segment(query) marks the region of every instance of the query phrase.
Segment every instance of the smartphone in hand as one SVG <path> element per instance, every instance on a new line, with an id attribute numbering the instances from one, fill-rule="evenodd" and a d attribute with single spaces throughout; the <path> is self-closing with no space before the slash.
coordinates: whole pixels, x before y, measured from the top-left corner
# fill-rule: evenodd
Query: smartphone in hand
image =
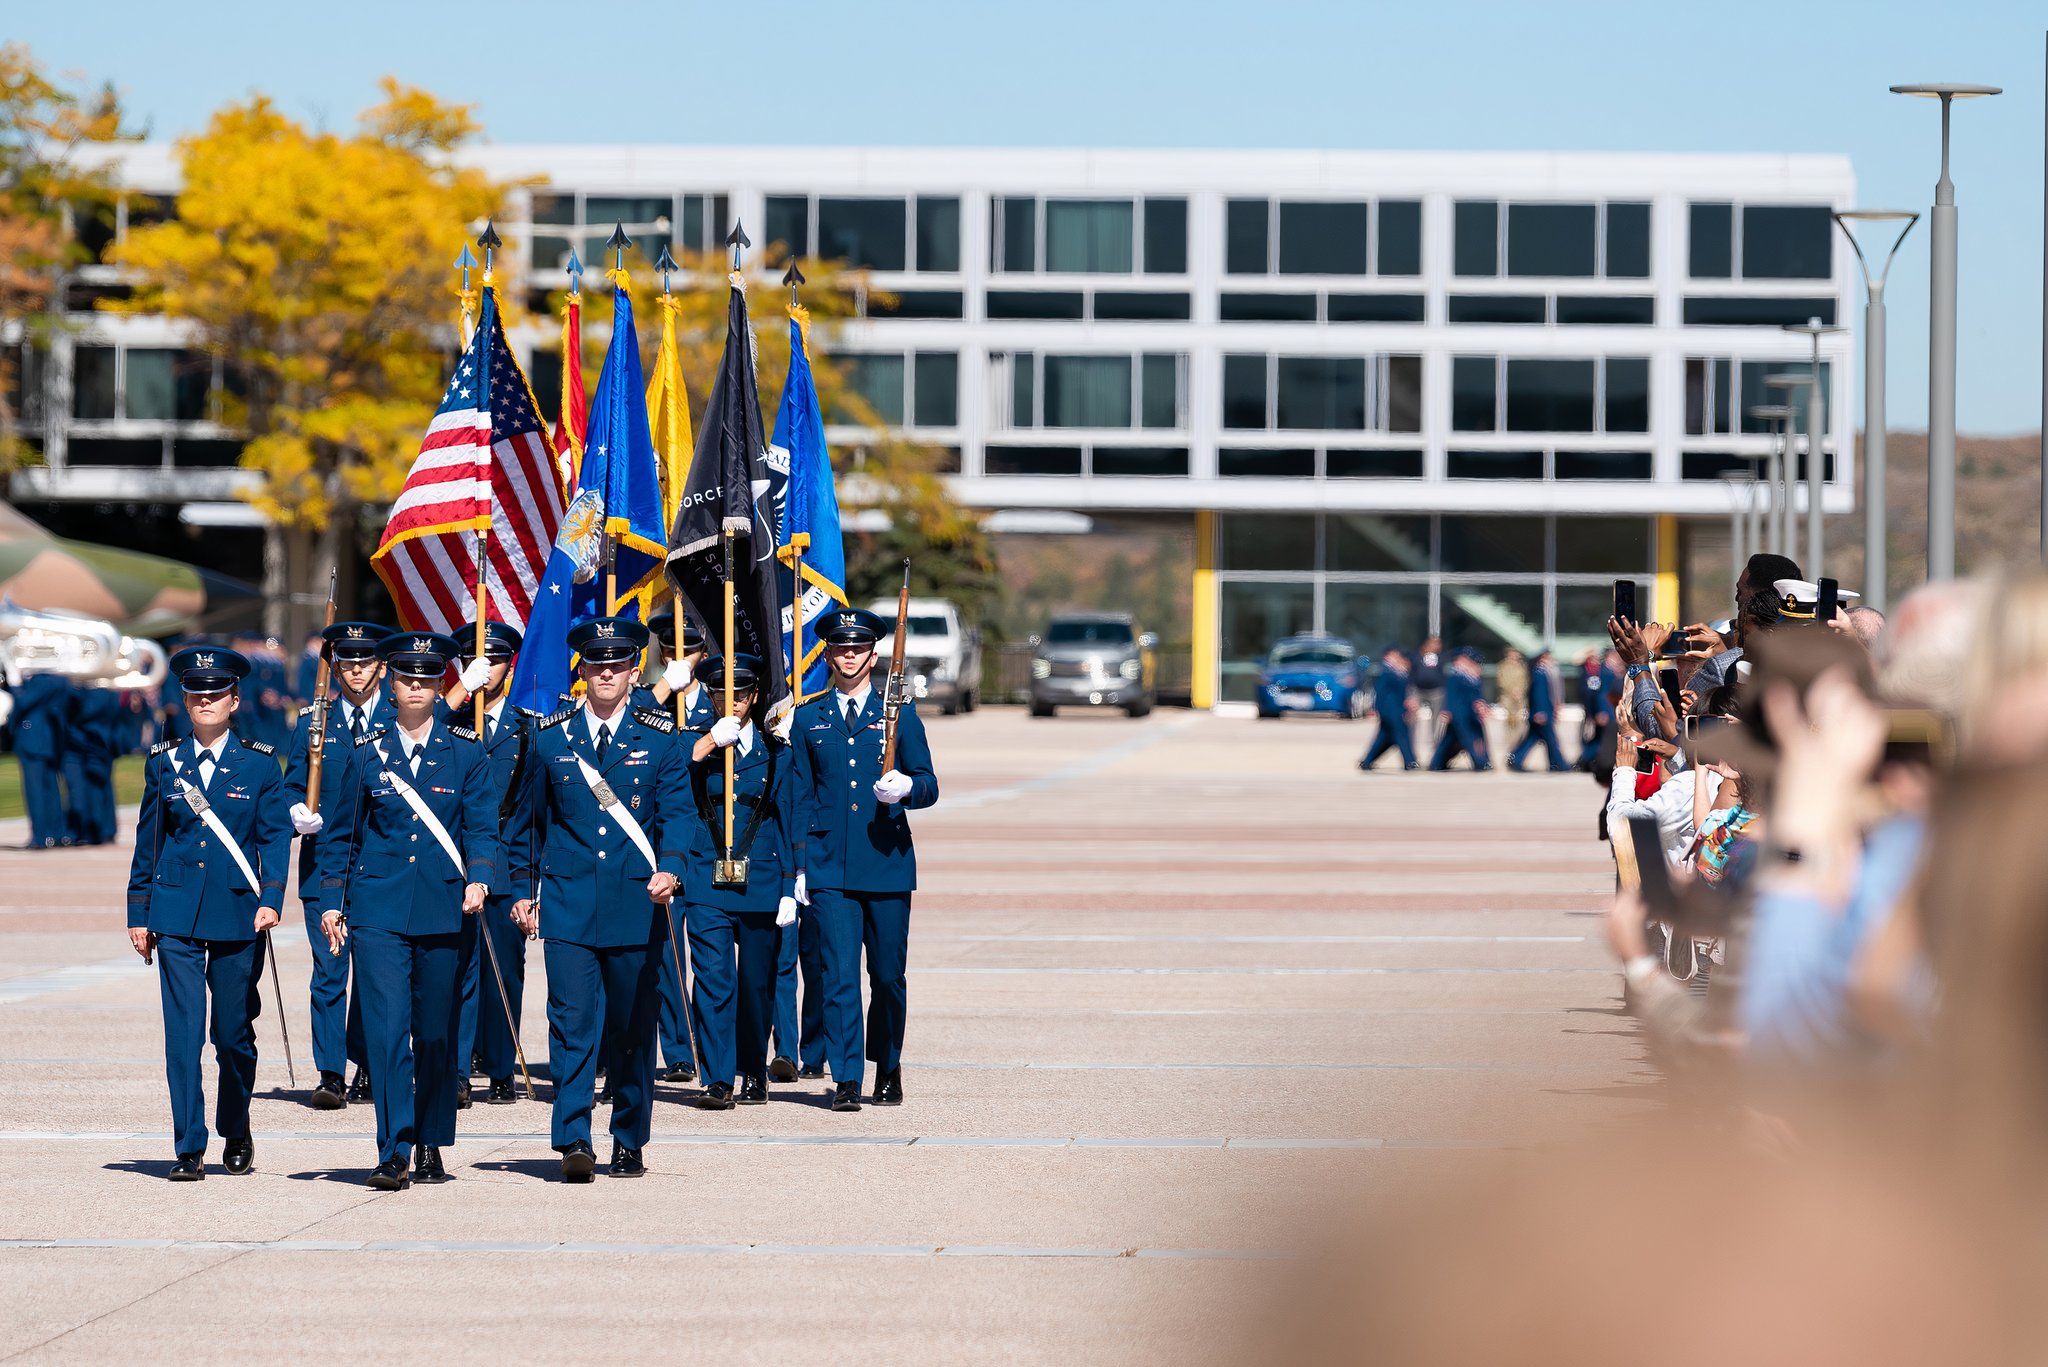
<path id="1" fill-rule="evenodd" d="M 1634 624 L 1639 622 L 1636 595 L 1636 584 L 1631 580 L 1616 580 L 1613 586 L 1613 617 L 1627 623 Z"/>
<path id="2" fill-rule="evenodd" d="M 1817 581 L 1818 596 L 1815 620 L 1817 624 L 1824 626 L 1834 621 L 1839 607 L 1839 585 L 1837 580 L 1823 577 Z"/>

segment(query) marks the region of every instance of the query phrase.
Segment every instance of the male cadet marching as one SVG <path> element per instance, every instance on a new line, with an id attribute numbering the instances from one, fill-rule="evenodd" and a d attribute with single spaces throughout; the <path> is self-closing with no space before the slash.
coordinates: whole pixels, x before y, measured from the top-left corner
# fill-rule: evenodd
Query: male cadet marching
<path id="1" fill-rule="evenodd" d="M 797 923 L 795 891 L 801 834 L 796 811 L 797 778 L 786 745 L 752 721 L 760 686 L 761 661 L 747 655 L 707 658 L 697 667 L 698 678 L 722 709 L 727 668 L 731 669 L 734 708 L 693 741 L 689 778 L 698 820 L 690 823 L 684 880 L 685 916 L 694 974 L 693 1017 L 703 1058 L 705 1092 L 697 1104 L 708 1110 L 767 1101 L 768 1049 L 783 931 Z M 721 750 L 733 750 L 734 835 L 729 852 L 740 870 L 736 880 L 720 881 L 716 870 L 727 862 L 724 829 L 725 766 Z"/>
<path id="2" fill-rule="evenodd" d="M 298 716 L 290 741 L 284 783 L 292 803 L 291 822 L 301 839 L 298 888 L 308 941 L 313 948 L 309 992 L 314 1058 L 320 1077 L 308 1104 L 328 1111 L 370 1098 L 370 1076 L 363 1042 L 360 1001 L 348 1000 L 352 953 L 345 943 L 338 953 L 330 953 L 320 927 L 322 908 L 315 865 L 324 816 L 307 808 L 313 710 L 310 705 Z M 369 621 L 344 621 L 331 624 L 320 633 L 338 695 L 327 709 L 323 737 L 323 788 L 330 795 L 346 787 L 356 741 L 389 717 L 390 704 L 385 694 L 386 668 L 376 649 L 391 629 Z M 355 1085 L 344 1092 L 343 1073 L 350 1059 L 358 1065 Z"/>
<path id="3" fill-rule="evenodd" d="M 378 649 L 392 676 L 390 717 L 357 740 L 348 779 L 336 787 L 329 831 L 317 850 L 324 937 L 332 949 L 352 939 L 377 1121 L 378 1163 L 367 1182 L 375 1190 L 448 1181 L 440 1150 L 455 1141 L 458 1069 L 455 1050 L 460 1011 L 459 987 L 473 940 L 465 921 L 482 911 L 491 885 L 502 882 L 502 859 L 493 776 L 474 730 L 435 720 L 441 678 L 460 647 L 445 634 L 400 632 L 385 637 Z"/>
<path id="4" fill-rule="evenodd" d="M 490 934 L 498 971 L 493 973 L 491 953 L 474 942 L 461 988 L 461 1014 L 455 1058 L 459 1078 L 457 1108 L 468 1108 L 470 1094 L 469 1073 L 474 1056 L 488 1080 L 485 1104 L 502 1105 L 514 1103 L 513 1075 L 519 1059 L 515 1032 L 522 1017 L 525 970 L 525 933 L 512 921 L 511 909 L 519 891 L 509 880 L 492 891 L 481 914 L 464 924 L 470 940 Z M 523 837 L 516 824 L 524 815 L 519 799 L 525 768 L 531 765 L 531 717 L 507 701 L 509 681 L 523 635 L 508 623 L 487 620 L 485 656 L 466 665 L 459 680 L 443 700 L 437 715 L 444 722 L 466 728 L 473 722 L 473 697 L 480 691 L 485 699 L 485 730 L 481 736 L 502 843 L 508 849 Z"/>
<path id="5" fill-rule="evenodd" d="M 1367 772 L 1387 750 L 1397 748 L 1405 770 L 1416 770 L 1418 766 L 1409 727 L 1409 716 L 1413 708 L 1407 657 L 1398 646 L 1389 644 L 1382 652 L 1381 665 L 1373 683 L 1373 706 L 1377 719 L 1377 730 L 1374 741 L 1357 766 Z"/>
<path id="6" fill-rule="evenodd" d="M 717 715 L 706 689 L 697 681 L 695 672 L 705 655 L 704 637 L 695 622 L 683 619 L 679 644 L 675 614 L 666 610 L 649 616 L 647 627 L 662 649 L 664 663 L 653 689 L 655 700 L 674 711 L 673 699 L 679 691 L 683 699 L 682 730 L 693 733 L 708 731 Z M 676 953 L 662 955 L 660 970 L 661 1005 L 658 1028 L 661 1057 L 666 1066 L 660 1078 L 665 1081 L 684 1084 L 698 1077 L 689 1013 L 691 1008 L 685 986 L 678 978 L 678 959 L 687 965 L 686 939 L 676 943 Z"/>
<path id="7" fill-rule="evenodd" d="M 235 685 L 249 671 L 246 659 L 227 648 L 200 645 L 180 650 L 168 664 L 181 682 L 193 734 L 155 746 L 147 758 L 128 889 L 130 943 L 145 961 L 159 961 L 167 1078 L 172 1102 L 175 1161 L 168 1175 L 173 1182 L 202 1180 L 207 1137 L 200 1051 L 209 1032 L 219 1067 L 214 1126 L 225 1141 L 223 1164 L 229 1174 L 247 1174 L 254 1161 L 248 1114 L 257 1061 L 255 1030 L 267 930 L 279 923 L 289 860 L 289 803 L 272 747 L 237 739 L 228 725 L 240 702 Z"/>
<path id="8" fill-rule="evenodd" d="M 1527 732 L 1509 758 L 1509 768 L 1518 772 L 1522 770 L 1530 750 L 1540 743 L 1545 749 L 1551 772 L 1569 772 L 1556 732 L 1557 712 L 1561 691 L 1552 652 L 1544 647 L 1530 662 L 1529 720 Z"/>
<path id="9" fill-rule="evenodd" d="M 63 769 L 69 833 L 75 845 L 92 846 L 110 843 L 115 839 L 115 813 L 113 772 L 123 711 L 121 693 L 115 689 L 74 682 L 69 696 L 69 728 Z"/>
<path id="10" fill-rule="evenodd" d="M 12 715 L 15 753 L 20 764 L 24 800 L 30 825 L 29 849 L 49 849 L 74 843 L 66 817 L 66 805 L 60 785 L 67 743 L 71 683 L 65 676 L 47 673 L 27 674 L 14 689 L 15 706 Z"/>
<path id="11" fill-rule="evenodd" d="M 834 688 L 799 708 L 792 734 L 799 777 L 799 831 L 806 831 L 798 896 L 817 925 L 823 972 L 823 1012 L 835 1110 L 858 1110 L 864 1053 L 877 1067 L 873 1098 L 876 1105 L 901 1104 L 900 1066 L 907 1010 L 907 935 L 916 876 L 914 848 L 906 811 L 934 805 L 939 794 L 925 731 L 911 701 L 900 704 L 895 767 L 882 771 L 885 702 L 871 684 L 882 620 L 872 612 L 852 607 L 829 612 L 819 623 Z M 871 1001 L 864 1029 L 861 1015 L 859 975 L 862 947 L 866 947 Z"/>
<path id="12" fill-rule="evenodd" d="M 671 714 L 627 703 L 648 629 L 629 619 L 602 616 L 579 623 L 568 633 L 585 699 L 535 723 L 534 760 L 524 784 L 523 841 L 514 847 L 511 885 L 522 893 L 511 914 L 526 933 L 543 935 L 549 993 L 550 1067 L 556 1088 L 551 1131 L 567 1182 L 589 1182 L 596 1166 L 590 1139 L 594 1073 L 608 1024 L 615 1100 L 609 1123 L 615 1146 L 609 1170 L 616 1177 L 637 1177 L 645 1171 L 641 1152 L 650 1134 L 658 968 L 668 949 L 668 902 L 678 889 L 688 817 L 687 759 Z"/>
<path id="13" fill-rule="evenodd" d="M 1443 772 L 1460 751 L 1468 756 L 1474 770 L 1483 771 L 1491 768 L 1483 721 L 1487 704 L 1483 701 L 1478 651 L 1466 646 L 1457 652 L 1445 676 L 1445 714 L 1447 723 L 1429 766 L 1432 772 Z"/>

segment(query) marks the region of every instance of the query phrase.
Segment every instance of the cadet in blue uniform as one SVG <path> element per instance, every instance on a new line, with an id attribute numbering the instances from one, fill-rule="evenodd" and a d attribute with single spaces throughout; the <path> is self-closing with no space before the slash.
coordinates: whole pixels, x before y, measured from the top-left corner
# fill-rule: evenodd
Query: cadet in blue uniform
<path id="1" fill-rule="evenodd" d="M 79 845 L 99 845 L 113 842 L 116 824 L 113 785 L 114 760 L 119 750 L 119 732 L 123 718 L 123 695 L 114 688 L 74 684 L 71 694 L 64 771 L 68 825 L 72 840 Z"/>
<path id="2" fill-rule="evenodd" d="M 687 618 L 682 622 L 680 644 L 674 612 L 654 613 L 646 623 L 653 639 L 661 645 L 664 663 L 652 690 L 656 701 L 675 711 L 672 700 L 681 692 L 681 730 L 693 733 L 707 732 L 717 717 L 705 688 L 696 681 L 695 671 L 705 655 L 703 632 Z M 660 968 L 660 1009 L 658 1033 L 664 1081 L 684 1083 L 696 1080 L 698 1071 L 688 995 L 678 976 L 678 960 L 687 968 L 687 936 L 672 941 L 673 951 L 663 956 Z"/>
<path id="3" fill-rule="evenodd" d="M 1387 750 L 1397 748 L 1405 770 L 1418 769 L 1408 718 L 1411 701 L 1410 675 L 1406 656 L 1397 645 L 1388 645 L 1382 653 L 1381 664 L 1373 682 L 1373 705 L 1377 720 L 1377 734 L 1367 753 L 1359 762 L 1359 769 L 1368 771 Z"/>
<path id="4" fill-rule="evenodd" d="M 29 849 L 46 849 L 71 844 L 73 838 L 66 817 L 66 806 L 61 785 L 69 727 L 69 709 L 72 684 L 67 678 L 47 672 L 27 675 L 14 690 L 15 706 L 12 716 L 15 752 L 20 764 L 24 799 L 30 824 Z"/>
<path id="5" fill-rule="evenodd" d="M 489 1081 L 485 1103 L 502 1106 L 516 1101 L 512 1078 L 519 1060 L 514 1034 L 522 1017 L 525 970 L 525 933 L 512 921 L 511 910 L 520 889 L 508 881 L 492 892 L 482 913 L 465 924 L 473 944 L 462 987 L 461 1014 L 455 1058 L 460 1076 L 457 1107 L 467 1108 L 470 1090 L 467 1076 L 473 1056 Z M 486 621 L 486 649 L 481 670 L 473 660 L 440 706 L 441 720 L 466 727 L 474 725 L 473 691 L 485 697 L 485 723 L 482 740 L 502 842 L 509 848 L 524 838 L 515 825 L 525 814 L 519 802 L 525 768 L 532 763 L 532 716 L 507 702 L 508 686 L 523 634 L 506 622 Z M 492 938 L 488 949 L 480 941 L 484 934 Z"/>
<path id="6" fill-rule="evenodd" d="M 170 660 L 171 673 L 181 679 L 192 737 L 158 744 L 147 758 L 128 889 L 130 943 L 145 961 L 159 961 L 167 1079 L 171 1096 L 176 1160 L 168 1176 L 175 1181 L 202 1180 L 207 1136 L 200 1052 L 209 1032 L 219 1067 L 214 1127 L 225 1141 L 223 1164 L 229 1174 L 245 1174 L 254 1163 L 248 1111 L 258 1057 L 254 1030 L 267 931 L 278 923 L 289 861 L 289 806 L 273 749 L 235 738 L 229 723 L 240 701 L 234 688 L 249 666 L 240 654 L 221 647 L 197 646 L 182 650 Z"/>
<path id="7" fill-rule="evenodd" d="M 786 745 L 753 724 L 752 711 L 758 699 L 760 661 L 742 654 L 730 662 L 734 709 L 694 741 L 689 772 L 696 820 L 689 822 L 683 885 L 694 978 L 693 1018 L 704 1061 L 705 1092 L 697 1104 L 709 1110 L 767 1101 L 768 1057 L 782 929 L 796 925 L 796 775 Z M 724 754 L 733 751 L 734 834 L 731 854 L 746 867 L 743 881 L 721 885 L 714 873 L 724 854 Z M 727 660 L 715 656 L 698 665 L 697 678 L 723 714 Z"/>
<path id="8" fill-rule="evenodd" d="M 319 893 L 316 854 L 324 818 L 306 807 L 313 713 L 310 706 L 298 716 L 289 744 L 284 783 L 292 801 L 291 818 L 300 840 L 298 891 L 312 958 L 309 992 L 314 1058 L 320 1076 L 308 1102 L 314 1109 L 340 1109 L 350 1101 L 370 1100 L 370 1075 L 363 1040 L 360 999 L 350 1000 L 348 991 L 353 953 L 344 942 L 338 953 L 330 952 L 320 928 L 323 904 Z M 376 649 L 391 629 L 371 621 L 344 621 L 330 624 L 321 634 L 331 664 L 330 677 L 338 692 L 327 707 L 323 737 L 323 793 L 333 795 L 348 785 L 356 741 L 389 719 L 390 704 L 385 692 L 386 668 Z M 356 1083 L 344 1093 L 343 1075 L 349 1060 L 357 1064 Z"/>
<path id="9" fill-rule="evenodd" d="M 1529 724 L 1527 732 L 1509 759 L 1509 768 L 1521 772 L 1530 750 L 1540 742 L 1545 749 L 1551 772 L 1566 772 L 1572 767 L 1566 763 L 1556 732 L 1557 710 L 1561 691 L 1551 650 L 1544 648 L 1532 659 L 1529 701 Z"/>
<path id="10" fill-rule="evenodd" d="M 1467 647 L 1458 652 L 1445 676 L 1445 710 L 1447 723 L 1430 765 L 1431 772 L 1443 772 L 1460 751 L 1469 756 L 1473 769 L 1483 771 L 1491 768 L 1483 724 L 1485 705 L 1483 700 L 1477 651 Z"/>
<path id="11" fill-rule="evenodd" d="M 349 777 L 335 792 L 328 832 L 316 851 L 325 938 L 332 948 L 352 939 L 377 1121 L 378 1163 L 367 1184 L 378 1191 L 448 1181 L 441 1150 L 455 1140 L 459 987 L 471 943 L 464 921 L 482 911 L 490 886 L 503 880 L 495 790 L 475 731 L 434 719 L 441 678 L 460 648 L 445 634 L 400 632 L 385 637 L 378 648 L 391 676 L 392 717 L 357 740 Z"/>
<path id="12" fill-rule="evenodd" d="M 626 703 L 649 634 L 639 622 L 609 616 L 580 622 L 568 633 L 585 699 L 536 722 L 513 867 L 513 885 L 526 891 L 512 911 L 523 931 L 542 934 L 549 992 L 550 1071 L 556 1086 L 551 1134 L 567 1181 L 589 1182 L 596 1164 L 590 1140 L 594 1074 L 607 1024 L 613 1048 L 612 1176 L 637 1177 L 645 1171 L 642 1151 L 650 1132 L 658 969 L 669 930 L 668 906 L 684 868 L 680 842 L 687 834 L 688 764 L 671 715 Z"/>
<path id="13" fill-rule="evenodd" d="M 934 805 L 939 790 L 924 729 L 912 703 L 905 701 L 899 711 L 895 767 L 882 772 L 885 704 L 871 683 L 882 620 L 862 608 L 828 612 L 820 627 L 834 689 L 799 709 L 792 734 L 799 776 L 799 828 L 804 834 L 801 900 L 808 896 L 807 916 L 816 919 L 823 972 L 823 1015 L 829 1061 L 835 1083 L 834 1110 L 858 1110 L 864 1039 L 866 1059 L 876 1064 L 875 1105 L 901 1103 L 901 1057 L 907 1011 L 907 936 L 917 869 L 907 810 Z M 867 954 L 870 1003 L 865 1026 L 861 1018 L 859 974 L 862 949 Z"/>

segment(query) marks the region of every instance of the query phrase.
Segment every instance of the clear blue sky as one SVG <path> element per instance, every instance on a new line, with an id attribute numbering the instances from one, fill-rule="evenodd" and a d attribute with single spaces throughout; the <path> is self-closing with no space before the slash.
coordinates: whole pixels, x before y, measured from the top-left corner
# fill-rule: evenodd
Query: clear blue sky
<path id="1" fill-rule="evenodd" d="M 1886 93 L 1892 83 L 1953 80 L 2003 85 L 2006 95 L 1958 108 L 1953 167 L 1962 215 L 1960 427 L 1985 434 L 2036 429 L 2040 419 L 2044 45 L 2048 8 L 2038 0 L 1724 0 L 1720 3 L 1334 0 L 791 0 L 780 3 L 591 5 L 365 0 L 319 5 L 106 0 L 17 6 L 6 28 L 57 67 L 112 79 L 159 136 L 192 131 L 217 104 L 259 88 L 308 120 L 346 127 L 387 72 L 477 106 L 492 139 L 518 141 L 1769 151 L 1848 153 L 1866 206 L 1926 208 L 1937 171 L 1936 108 Z M 1926 230 L 1923 222 L 1902 254 L 1891 285 L 1891 415 L 1897 427 L 1925 420 Z"/>

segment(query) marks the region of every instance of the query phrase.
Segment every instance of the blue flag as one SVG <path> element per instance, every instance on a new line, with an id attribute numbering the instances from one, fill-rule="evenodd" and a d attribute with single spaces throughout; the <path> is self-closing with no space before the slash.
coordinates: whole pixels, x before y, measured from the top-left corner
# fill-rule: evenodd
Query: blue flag
<path id="1" fill-rule="evenodd" d="M 839 511 L 822 416 L 799 320 L 790 321 L 790 364 L 766 463 L 771 481 L 770 495 L 779 514 L 778 555 L 781 561 L 781 626 L 784 660 L 796 661 L 795 624 L 802 623 L 803 694 L 807 698 L 829 687 L 829 669 L 812 627 L 833 606 L 846 606 L 844 554 Z M 801 551 L 802 586 L 792 583 L 798 538 L 808 538 Z"/>
<path id="2" fill-rule="evenodd" d="M 606 614 L 636 615 L 641 593 L 659 581 L 667 552 L 657 466 L 645 402 L 645 389 L 630 298 L 623 289 L 615 288 L 613 331 L 591 409 L 586 445 L 578 475 L 578 487 L 565 514 L 529 618 L 510 694 L 512 704 L 540 712 L 553 711 L 573 681 L 566 631 L 579 620 Z M 604 557 L 607 540 L 614 558 L 615 601 L 607 602 Z"/>

